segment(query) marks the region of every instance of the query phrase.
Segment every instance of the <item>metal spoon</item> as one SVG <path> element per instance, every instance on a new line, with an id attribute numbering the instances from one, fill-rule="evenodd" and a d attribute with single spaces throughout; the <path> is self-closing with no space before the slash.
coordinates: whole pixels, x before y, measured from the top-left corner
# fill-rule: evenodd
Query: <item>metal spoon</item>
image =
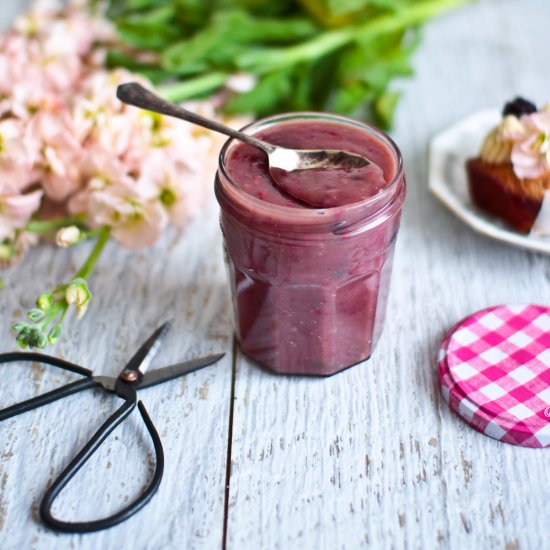
<path id="1" fill-rule="evenodd" d="M 221 133 L 249 144 L 262 150 L 267 154 L 271 176 L 277 184 L 281 183 L 285 187 L 281 179 L 283 175 L 299 170 L 322 169 L 349 170 L 363 168 L 373 163 L 363 156 L 339 150 L 296 150 L 273 145 L 257 138 L 226 126 L 216 121 L 210 120 L 163 99 L 146 89 L 138 83 L 132 82 L 119 85 L 117 89 L 117 98 L 127 104 L 151 111 L 185 120 L 214 131 Z"/>

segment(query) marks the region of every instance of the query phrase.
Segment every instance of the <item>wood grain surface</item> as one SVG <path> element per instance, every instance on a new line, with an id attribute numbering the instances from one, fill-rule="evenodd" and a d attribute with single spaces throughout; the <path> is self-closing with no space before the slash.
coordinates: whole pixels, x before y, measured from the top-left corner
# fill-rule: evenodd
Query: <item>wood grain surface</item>
<path id="1" fill-rule="evenodd" d="M 476 109 L 500 105 L 518 93 L 542 103 L 550 99 L 550 3 L 546 0 L 487 0 L 430 23 L 415 61 L 416 78 L 399 84 L 404 91 L 393 136 L 404 153 L 409 190 L 397 247 L 386 328 L 372 360 L 326 380 L 276 376 L 257 367 L 233 347 L 231 314 L 215 203 L 181 235 L 170 233 L 153 249 L 135 253 L 110 244 L 91 282 L 96 299 L 83 322 L 73 324 L 55 352 L 101 373 L 116 374 L 136 345 L 161 321 L 173 317 L 176 325 L 157 359 L 158 365 L 211 352 L 226 351 L 226 357 L 216 366 L 142 392 L 142 397 L 163 438 L 167 465 L 161 488 L 150 504 L 132 519 L 111 530 L 89 535 L 58 535 L 39 523 L 36 507 L 47 484 L 118 403 L 95 392 L 78 395 L 0 424 L 0 549 L 144 549 L 221 548 L 250 549 L 471 548 L 513 550 L 550 548 L 548 450 L 524 449 L 500 443 L 472 430 L 442 404 L 434 375 L 438 345 L 446 329 L 469 313 L 496 303 L 550 302 L 550 258 L 497 244 L 467 229 L 428 194 L 426 183 L 427 142 L 434 133 Z M 62 517 L 89 518 L 115 510 L 137 493 L 152 471 L 151 445 L 136 413 L 108 441 L 86 470 L 74 479 L 54 511 Z M 14 349 L 8 325 L 22 315 L 45 284 L 54 284 L 76 268 L 87 250 L 62 251 L 45 246 L 30 253 L 21 265 L 3 274 L 7 287 L 0 292 L 0 350 Z M 69 376 L 36 366 L 0 365 L 0 407 L 62 384 Z M 22 3 L 4 0 L 0 6 L 0 19 L 5 26 Z M 228 455 L 231 473 L 225 485 Z"/>

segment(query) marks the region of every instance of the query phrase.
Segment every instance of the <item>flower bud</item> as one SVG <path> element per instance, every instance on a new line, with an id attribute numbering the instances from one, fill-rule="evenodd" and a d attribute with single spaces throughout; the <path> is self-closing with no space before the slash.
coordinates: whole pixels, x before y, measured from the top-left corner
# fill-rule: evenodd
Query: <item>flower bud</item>
<path id="1" fill-rule="evenodd" d="M 25 323 L 23 322 L 19 322 L 12 325 L 12 330 L 19 333 L 20 332 L 25 328 L 29 326 Z"/>
<path id="2" fill-rule="evenodd" d="M 12 246 L 8 244 L 4 243 L 0 245 L 0 261 L 7 261 L 11 259 L 13 255 L 14 251 Z"/>
<path id="3" fill-rule="evenodd" d="M 27 343 L 30 348 L 34 348 L 39 347 L 42 341 L 42 336 L 44 336 L 40 329 L 35 327 L 31 327 L 26 333 L 26 337 Z"/>
<path id="4" fill-rule="evenodd" d="M 22 331 L 21 331 L 16 338 L 16 343 L 20 348 L 25 349 L 28 347 L 27 334 L 26 332 Z"/>
<path id="5" fill-rule="evenodd" d="M 42 309 L 31 309 L 27 314 L 28 319 L 31 321 L 36 322 L 40 321 L 44 317 L 45 313 Z"/>
<path id="6" fill-rule="evenodd" d="M 37 338 L 36 345 L 37 348 L 43 349 L 46 347 L 48 340 L 46 336 L 43 332 L 40 332 L 40 333 Z"/>
<path id="7" fill-rule="evenodd" d="M 65 291 L 65 298 L 68 304 L 73 305 L 80 306 L 84 306 L 91 298 L 91 294 L 86 283 L 85 279 L 75 279 L 72 283 L 68 285 Z"/>
<path id="8" fill-rule="evenodd" d="M 68 303 L 72 305 L 75 304 L 79 304 L 84 303 L 86 298 L 85 291 L 81 287 L 75 286 L 70 286 L 66 289 L 65 296 Z"/>
<path id="9" fill-rule="evenodd" d="M 51 344 L 55 344 L 59 338 L 61 334 L 61 325 L 55 325 L 51 330 L 48 335 L 48 340 Z"/>
<path id="10" fill-rule="evenodd" d="M 82 238 L 82 232 L 77 226 L 73 225 L 59 229 L 56 235 L 55 241 L 58 246 L 66 248 L 74 245 L 78 243 Z"/>
<path id="11" fill-rule="evenodd" d="M 87 302 L 82 305 L 78 305 L 77 308 L 77 319 L 79 320 L 83 317 L 87 310 L 89 303 L 89 299 Z"/>
<path id="12" fill-rule="evenodd" d="M 54 302 L 53 294 L 49 293 L 45 293 L 41 295 L 40 295 L 37 300 L 37 306 L 40 310 L 44 311 L 48 311 L 52 306 Z"/>

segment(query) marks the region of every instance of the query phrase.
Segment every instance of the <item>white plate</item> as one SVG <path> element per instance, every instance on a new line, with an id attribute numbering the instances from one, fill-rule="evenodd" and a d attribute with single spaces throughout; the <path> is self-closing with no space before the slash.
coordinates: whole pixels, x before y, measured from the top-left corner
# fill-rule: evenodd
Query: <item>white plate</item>
<path id="1" fill-rule="evenodd" d="M 441 202 L 466 224 L 476 231 L 488 237 L 525 249 L 550 254 L 550 238 L 530 234 L 525 235 L 508 228 L 503 222 L 481 210 L 473 204 L 469 194 L 465 164 L 467 159 L 478 155 L 484 136 L 502 119 L 499 110 L 484 110 L 475 113 L 435 136 L 430 143 L 429 170 L 429 189 Z"/>

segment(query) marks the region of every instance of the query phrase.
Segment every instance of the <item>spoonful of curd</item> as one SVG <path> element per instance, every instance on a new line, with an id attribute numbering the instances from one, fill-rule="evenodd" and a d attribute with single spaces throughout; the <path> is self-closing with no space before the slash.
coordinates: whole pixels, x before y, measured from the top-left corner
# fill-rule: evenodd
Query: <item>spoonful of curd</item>
<path id="1" fill-rule="evenodd" d="M 380 167 L 361 155 L 340 150 L 324 149 L 292 149 L 274 145 L 246 133 L 235 130 L 216 121 L 208 119 L 161 98 L 137 83 L 132 82 L 120 85 L 117 90 L 118 99 L 129 105 L 161 114 L 181 119 L 239 140 L 264 151 L 268 157 L 269 169 L 272 179 L 280 190 L 311 206 L 321 208 L 339 206 L 363 200 L 374 195 L 373 190 L 378 190 L 385 186 L 384 175 Z"/>

